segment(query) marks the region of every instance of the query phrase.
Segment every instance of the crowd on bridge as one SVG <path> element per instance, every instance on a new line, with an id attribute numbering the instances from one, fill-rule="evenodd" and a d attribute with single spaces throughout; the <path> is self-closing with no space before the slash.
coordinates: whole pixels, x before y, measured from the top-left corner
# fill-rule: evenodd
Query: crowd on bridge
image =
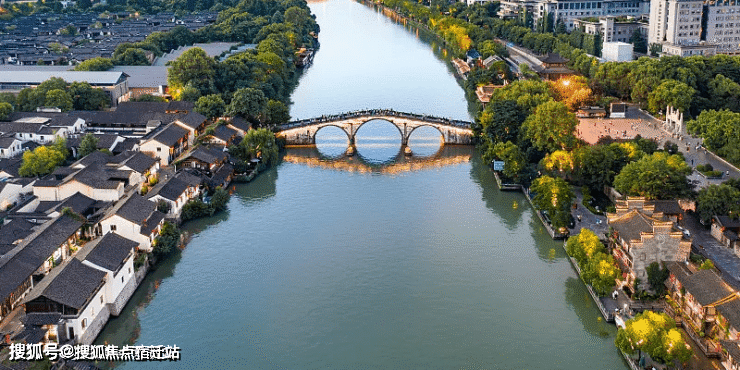
<path id="1" fill-rule="evenodd" d="M 470 128 L 471 122 L 459 120 L 454 120 L 447 118 L 441 118 L 432 116 L 401 112 L 387 109 L 373 109 L 371 110 L 361 110 L 348 112 L 332 115 L 322 115 L 321 117 L 292 121 L 279 126 L 281 130 L 285 130 L 300 127 L 323 123 L 340 121 L 348 119 L 378 116 L 387 116 L 418 120 L 430 123 L 434 123 L 464 128 Z"/>

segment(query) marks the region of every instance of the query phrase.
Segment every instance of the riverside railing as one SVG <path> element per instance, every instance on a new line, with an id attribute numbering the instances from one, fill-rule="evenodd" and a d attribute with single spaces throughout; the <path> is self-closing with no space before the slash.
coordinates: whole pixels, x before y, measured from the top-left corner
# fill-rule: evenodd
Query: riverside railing
<path id="1" fill-rule="evenodd" d="M 340 121 L 348 119 L 377 116 L 388 116 L 411 119 L 414 119 L 431 123 L 435 123 L 464 128 L 470 128 L 472 123 L 467 121 L 450 119 L 411 113 L 401 112 L 385 109 L 375 109 L 371 110 L 364 110 L 354 111 L 331 115 L 323 115 L 319 117 L 294 121 L 289 122 L 278 126 L 279 128 L 284 130 L 316 124 Z"/>

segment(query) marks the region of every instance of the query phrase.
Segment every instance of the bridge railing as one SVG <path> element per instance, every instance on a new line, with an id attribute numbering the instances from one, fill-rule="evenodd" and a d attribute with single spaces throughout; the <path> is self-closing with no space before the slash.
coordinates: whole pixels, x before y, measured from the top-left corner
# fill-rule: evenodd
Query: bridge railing
<path id="1" fill-rule="evenodd" d="M 417 114 L 384 109 L 375 109 L 371 110 L 363 110 L 347 112 L 333 115 L 323 115 L 319 117 L 294 121 L 289 122 L 278 126 L 283 130 L 323 123 L 340 121 L 348 119 L 372 116 L 390 116 L 402 118 L 415 119 L 427 122 L 436 123 L 464 128 L 470 128 L 471 122 L 464 121 Z"/>

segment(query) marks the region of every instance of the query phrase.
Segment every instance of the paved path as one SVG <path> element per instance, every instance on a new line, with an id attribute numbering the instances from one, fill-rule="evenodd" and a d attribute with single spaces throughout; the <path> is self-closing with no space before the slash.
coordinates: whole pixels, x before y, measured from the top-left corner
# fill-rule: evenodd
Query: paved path
<path id="1" fill-rule="evenodd" d="M 606 239 L 605 235 L 608 231 L 608 227 L 606 223 L 606 217 L 593 214 L 586 207 L 582 205 L 583 196 L 581 192 L 580 188 L 573 188 L 576 198 L 577 208 L 571 210 L 572 214 L 576 221 L 574 228 L 569 229 L 570 235 L 576 235 L 580 233 L 581 229 L 586 228 L 592 231 L 601 239 Z M 579 216 L 582 217 L 580 221 L 578 220 Z"/>
<path id="2" fill-rule="evenodd" d="M 700 224 L 696 216 L 692 214 L 686 214 L 684 218 L 681 222 L 682 226 L 687 228 L 691 233 L 694 250 L 705 257 L 711 259 L 715 265 L 722 273 L 722 277 L 731 285 L 736 289 L 740 291 L 740 258 L 729 249 L 714 239 L 706 228 Z"/>

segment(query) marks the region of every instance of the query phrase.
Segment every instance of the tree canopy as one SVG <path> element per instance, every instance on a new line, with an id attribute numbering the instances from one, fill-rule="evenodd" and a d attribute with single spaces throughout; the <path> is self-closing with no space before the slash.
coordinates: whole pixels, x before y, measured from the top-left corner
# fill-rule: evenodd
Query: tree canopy
<path id="1" fill-rule="evenodd" d="M 686 196 L 690 193 L 691 188 L 686 177 L 693 171 L 685 162 L 681 155 L 670 155 L 665 152 L 656 152 L 651 155 L 646 155 L 637 161 L 626 165 L 614 180 L 614 187 L 623 194 L 634 196 L 643 196 L 649 199 L 674 199 L 681 196 Z"/>
<path id="2" fill-rule="evenodd" d="M 524 121 L 523 126 L 527 138 L 531 139 L 534 146 L 539 149 L 546 150 L 551 152 L 560 149 L 569 149 L 574 145 L 575 141 L 574 131 L 578 124 L 578 120 L 573 113 L 569 112 L 567 106 L 560 102 L 552 101 L 548 101 L 536 107 L 535 111 Z"/>
<path id="3" fill-rule="evenodd" d="M 675 360 L 682 362 L 688 361 L 692 354 L 691 348 L 684 341 L 680 330 L 676 328 L 675 321 L 665 314 L 648 311 L 644 311 L 626 322 L 624 329 L 619 329 L 615 342 L 616 346 L 623 352 L 632 355 L 639 351 L 646 352 L 652 359 L 665 363 Z"/>
<path id="4" fill-rule="evenodd" d="M 552 225 L 556 230 L 567 226 L 570 216 L 570 207 L 575 196 L 569 184 L 560 178 L 553 178 L 549 176 L 543 176 L 535 179 L 531 187 L 531 191 L 535 193 L 533 202 L 537 208 L 547 212 Z"/>

